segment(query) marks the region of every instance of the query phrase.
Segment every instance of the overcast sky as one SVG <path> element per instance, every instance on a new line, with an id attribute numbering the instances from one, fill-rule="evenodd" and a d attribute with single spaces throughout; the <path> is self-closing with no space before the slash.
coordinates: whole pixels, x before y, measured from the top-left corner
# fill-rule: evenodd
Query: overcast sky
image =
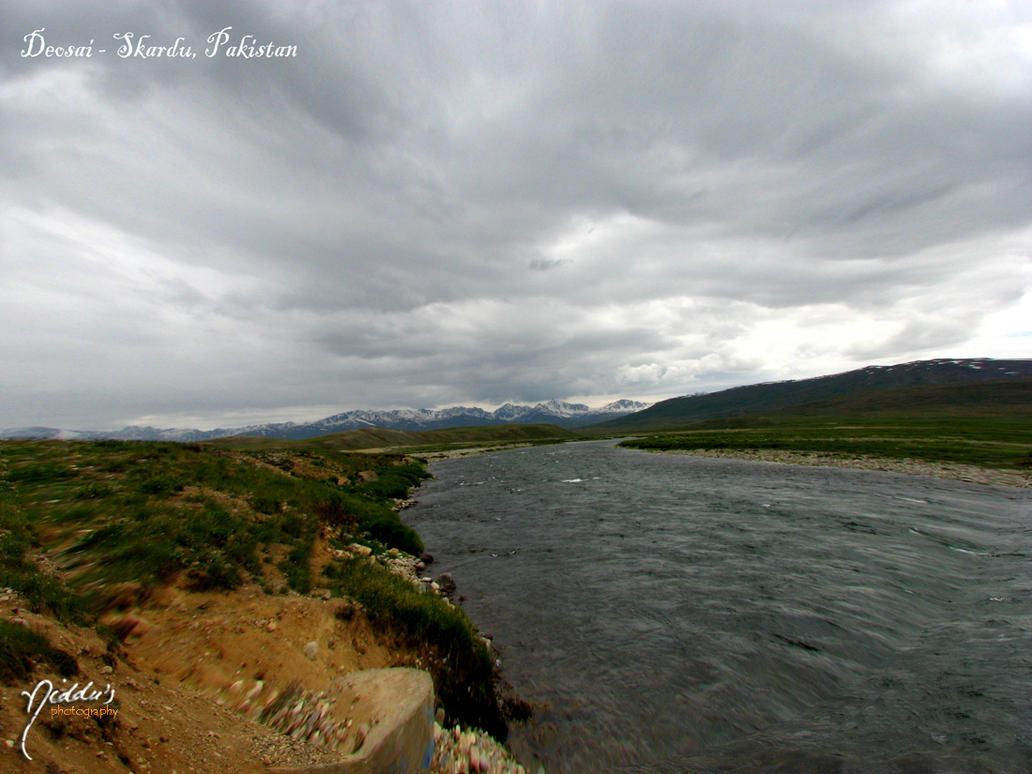
<path id="1" fill-rule="evenodd" d="M 3 0 L 0 14 L 0 425 L 107 429 L 130 423 L 203 427 L 319 417 L 345 409 L 499 404 L 560 398 L 600 405 L 615 397 L 657 399 L 765 380 L 802 377 L 931 357 L 1032 357 L 1032 4 L 1025 2 L 504 2 L 54 2 Z M 196 57 L 119 57 L 117 34 L 168 47 L 180 36 Z M 246 59 L 227 55 L 242 36 L 296 50 L 296 56 Z M 92 57 L 22 56 L 38 29 L 47 46 L 93 45 Z M 208 37 L 227 26 L 229 40 L 208 57 Z"/>

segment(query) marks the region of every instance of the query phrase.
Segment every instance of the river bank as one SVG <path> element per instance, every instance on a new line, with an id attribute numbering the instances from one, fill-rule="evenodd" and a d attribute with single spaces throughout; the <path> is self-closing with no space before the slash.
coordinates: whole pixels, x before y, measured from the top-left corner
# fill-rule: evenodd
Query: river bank
<path id="1" fill-rule="evenodd" d="M 924 476 L 982 484 L 1018 487 L 1032 486 L 1032 474 L 955 463 L 941 462 L 937 463 L 910 459 L 894 459 L 869 456 L 852 456 L 813 452 L 802 452 L 771 449 L 671 449 L 667 450 L 647 450 L 662 453 L 704 457 L 741 459 L 784 464 L 874 470 Z"/>
<path id="2" fill-rule="evenodd" d="M 772 449 L 646 449 L 646 451 L 705 457 L 739 459 L 797 465 L 875 470 L 913 475 L 917 475 L 982 484 L 1021 487 L 1032 487 L 1032 473 L 984 467 L 967 464 L 880 457 L 868 455 L 852 455 Z M 418 455 L 429 462 L 530 447 L 531 443 L 503 446 L 481 446 L 437 451 Z"/>

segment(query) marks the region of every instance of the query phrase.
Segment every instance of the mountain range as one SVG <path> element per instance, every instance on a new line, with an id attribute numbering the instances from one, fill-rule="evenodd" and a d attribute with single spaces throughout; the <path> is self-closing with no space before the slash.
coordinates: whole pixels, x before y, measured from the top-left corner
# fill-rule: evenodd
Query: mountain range
<path id="1" fill-rule="evenodd" d="M 437 409 L 351 410 L 308 423 L 284 422 L 208 430 L 130 426 L 111 431 L 71 430 L 48 427 L 7 428 L 0 431 L 0 437 L 8 439 L 78 439 L 157 440 L 193 442 L 238 435 L 297 440 L 355 429 L 373 427 L 411 431 L 424 431 L 444 428 L 488 425 L 548 423 L 571 429 L 599 423 L 647 408 L 649 404 L 622 399 L 597 408 L 555 400 L 529 405 L 506 403 L 493 411 L 461 406 Z"/>
<path id="2" fill-rule="evenodd" d="M 0 430 L 1 438 L 38 438 L 198 441 L 240 435 L 295 440 L 365 428 L 380 428 L 415 432 L 460 427 L 519 424 L 524 425 L 547 423 L 596 435 L 611 435 L 681 427 L 697 423 L 808 405 L 817 402 L 862 397 L 868 410 L 882 401 L 901 400 L 888 392 L 898 389 L 1006 381 L 1021 395 L 1026 380 L 1032 389 L 1032 359 L 969 358 L 924 360 L 892 365 L 873 365 L 847 372 L 811 378 L 747 385 L 709 393 L 673 398 L 651 405 L 624 399 L 596 408 L 555 400 L 529 405 L 506 404 L 494 410 L 460 406 L 438 409 L 352 410 L 307 423 L 284 422 L 207 430 L 131 426 L 114 431 L 66 430 L 48 427 L 25 427 Z M 958 399 L 954 393 L 943 406 L 947 406 Z M 942 394 L 934 399 L 944 401 Z"/>

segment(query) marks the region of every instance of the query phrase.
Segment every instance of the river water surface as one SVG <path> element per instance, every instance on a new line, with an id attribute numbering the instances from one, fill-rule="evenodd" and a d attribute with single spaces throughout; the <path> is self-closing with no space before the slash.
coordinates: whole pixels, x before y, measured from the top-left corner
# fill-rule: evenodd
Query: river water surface
<path id="1" fill-rule="evenodd" d="M 520 696 L 542 707 L 531 723 L 514 728 L 509 742 L 522 759 L 552 772 L 1029 772 L 1032 768 L 1032 505 L 1030 491 L 876 472 L 654 454 L 593 442 L 527 449 L 435 462 L 414 506 L 403 513 L 437 559 L 431 571 L 454 573 L 468 614 L 502 649 L 506 673 Z"/>

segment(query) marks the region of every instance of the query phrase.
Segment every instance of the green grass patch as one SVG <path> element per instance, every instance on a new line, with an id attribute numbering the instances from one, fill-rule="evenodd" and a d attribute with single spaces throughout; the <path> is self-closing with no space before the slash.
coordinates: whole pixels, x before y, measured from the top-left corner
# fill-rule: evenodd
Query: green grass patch
<path id="1" fill-rule="evenodd" d="M 420 591 L 410 583 L 384 569 L 360 559 L 327 566 L 326 573 L 337 595 L 349 597 L 361 605 L 372 622 L 382 630 L 402 637 L 415 646 L 425 645 L 432 654 L 429 670 L 434 678 L 435 689 L 447 716 L 447 722 L 472 725 L 504 738 L 505 724 L 501 717 L 494 689 L 494 675 L 491 656 L 464 612 L 436 595 Z"/>

